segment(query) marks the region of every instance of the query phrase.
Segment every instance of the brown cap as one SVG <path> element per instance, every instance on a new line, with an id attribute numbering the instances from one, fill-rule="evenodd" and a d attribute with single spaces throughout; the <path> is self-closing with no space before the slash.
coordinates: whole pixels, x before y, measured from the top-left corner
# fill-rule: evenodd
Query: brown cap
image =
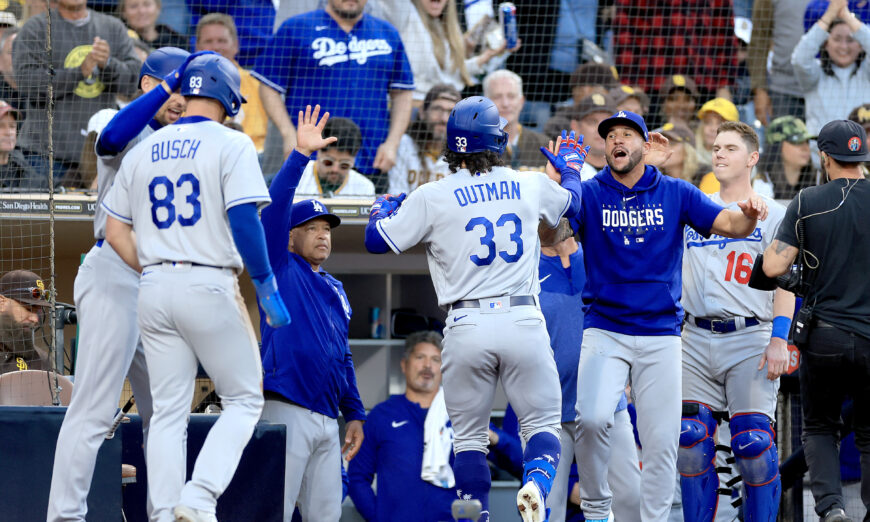
<path id="1" fill-rule="evenodd" d="M 859 106 L 853 109 L 849 114 L 848 119 L 863 125 L 870 123 L 870 103 Z"/>
<path id="2" fill-rule="evenodd" d="M 609 115 L 615 113 L 616 110 L 608 96 L 597 93 L 585 97 L 572 107 L 568 112 L 570 118 L 577 121 L 581 120 L 590 114 L 597 112 L 603 112 Z"/>
<path id="3" fill-rule="evenodd" d="M 672 142 L 681 143 L 687 143 L 693 146 L 695 139 L 694 133 L 687 126 L 681 125 L 677 125 L 669 122 L 659 128 L 654 130 L 653 132 L 658 132 L 662 134 Z"/>
<path id="4" fill-rule="evenodd" d="M 439 99 L 445 99 L 455 103 L 460 101 L 462 97 L 459 91 L 451 85 L 447 84 L 436 84 L 428 91 L 424 99 L 422 108 L 425 112 L 433 102 Z"/>
<path id="5" fill-rule="evenodd" d="M 20 120 L 20 112 L 7 102 L 3 100 L 0 100 L 0 119 L 8 113 L 11 113 L 16 120 L 16 121 Z"/>
<path id="6" fill-rule="evenodd" d="M 587 62 L 577 67 L 570 77 L 570 87 L 585 85 L 600 85 L 608 89 L 610 89 L 617 86 L 619 77 L 615 67 L 603 63 Z"/>
<path id="7" fill-rule="evenodd" d="M 611 99 L 612 103 L 617 106 L 629 98 L 635 98 L 645 110 L 648 110 L 650 103 L 649 97 L 639 88 L 626 85 L 621 85 L 609 91 L 608 95 Z"/>
<path id="8" fill-rule="evenodd" d="M 24 270 L 15 270 L 7 273 L 0 277 L 0 294 L 6 297 L 22 303 L 40 306 L 49 306 L 49 292 L 45 287 L 43 280 L 36 274 L 32 272 Z"/>
<path id="9" fill-rule="evenodd" d="M 677 89 L 683 89 L 691 95 L 696 98 L 699 96 L 697 86 L 693 79 L 684 75 L 677 74 L 669 76 L 661 88 L 661 92 L 662 96 L 667 96 Z"/>

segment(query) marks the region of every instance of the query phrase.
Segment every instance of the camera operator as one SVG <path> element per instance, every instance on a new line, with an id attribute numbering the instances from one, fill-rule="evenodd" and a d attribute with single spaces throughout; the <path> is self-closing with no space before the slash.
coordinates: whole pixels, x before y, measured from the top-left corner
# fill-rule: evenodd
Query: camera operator
<path id="1" fill-rule="evenodd" d="M 862 177 L 861 163 L 870 160 L 865 131 L 858 123 L 840 120 L 830 122 L 822 128 L 817 139 L 822 168 L 829 181 L 822 185 L 805 189 L 791 202 L 774 241 L 764 253 L 763 270 L 767 277 L 779 276 L 791 270 L 794 262 L 798 263 L 805 298 L 794 324 L 793 338 L 801 352 L 800 380 L 803 415 L 803 439 L 817 514 L 825 521 L 847 521 L 841 487 L 838 448 L 841 404 L 848 394 L 855 403 L 854 425 L 857 446 L 861 452 L 862 500 L 870 509 L 870 355 L 870 278 L 866 275 L 870 262 L 870 183 Z"/>

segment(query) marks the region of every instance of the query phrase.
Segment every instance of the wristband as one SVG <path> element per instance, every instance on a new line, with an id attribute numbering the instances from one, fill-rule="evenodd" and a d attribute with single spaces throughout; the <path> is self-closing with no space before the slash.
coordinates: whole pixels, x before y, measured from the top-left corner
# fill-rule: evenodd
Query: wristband
<path id="1" fill-rule="evenodd" d="M 773 328 L 771 336 L 772 338 L 775 337 L 780 338 L 787 341 L 790 330 L 791 324 L 791 319 L 785 316 L 778 316 L 773 319 Z"/>

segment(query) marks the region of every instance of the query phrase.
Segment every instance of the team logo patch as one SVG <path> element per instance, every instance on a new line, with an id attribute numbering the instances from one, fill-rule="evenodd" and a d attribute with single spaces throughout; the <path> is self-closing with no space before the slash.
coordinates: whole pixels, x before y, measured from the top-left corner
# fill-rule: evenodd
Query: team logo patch
<path id="1" fill-rule="evenodd" d="M 490 309 L 501 309 L 502 307 L 502 302 L 500 301 L 493 301 L 495 302 L 490 302 L 489 305 Z"/>
<path id="2" fill-rule="evenodd" d="M 851 137 L 848 142 L 848 147 L 850 151 L 855 152 L 860 151 L 862 143 L 860 138 L 856 136 Z"/>
<path id="3" fill-rule="evenodd" d="M 322 212 L 323 212 L 323 208 L 321 204 L 317 201 L 313 201 L 313 207 L 314 211 L 319 213 Z"/>
<path id="4" fill-rule="evenodd" d="M 626 118 L 626 115 L 624 111 L 620 111 L 617 115 L 617 117 L 622 118 Z"/>

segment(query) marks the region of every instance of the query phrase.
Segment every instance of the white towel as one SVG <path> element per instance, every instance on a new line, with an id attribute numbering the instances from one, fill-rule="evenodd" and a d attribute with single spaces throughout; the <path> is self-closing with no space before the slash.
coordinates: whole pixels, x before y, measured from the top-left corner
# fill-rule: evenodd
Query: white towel
<path id="1" fill-rule="evenodd" d="M 437 486 L 444 488 L 453 488 L 455 484 L 454 475 L 449 462 L 453 444 L 454 434 L 453 429 L 449 424 L 449 419 L 443 394 L 443 388 L 440 388 L 428 410 L 424 425 L 424 447 L 421 474 L 422 479 Z"/>

